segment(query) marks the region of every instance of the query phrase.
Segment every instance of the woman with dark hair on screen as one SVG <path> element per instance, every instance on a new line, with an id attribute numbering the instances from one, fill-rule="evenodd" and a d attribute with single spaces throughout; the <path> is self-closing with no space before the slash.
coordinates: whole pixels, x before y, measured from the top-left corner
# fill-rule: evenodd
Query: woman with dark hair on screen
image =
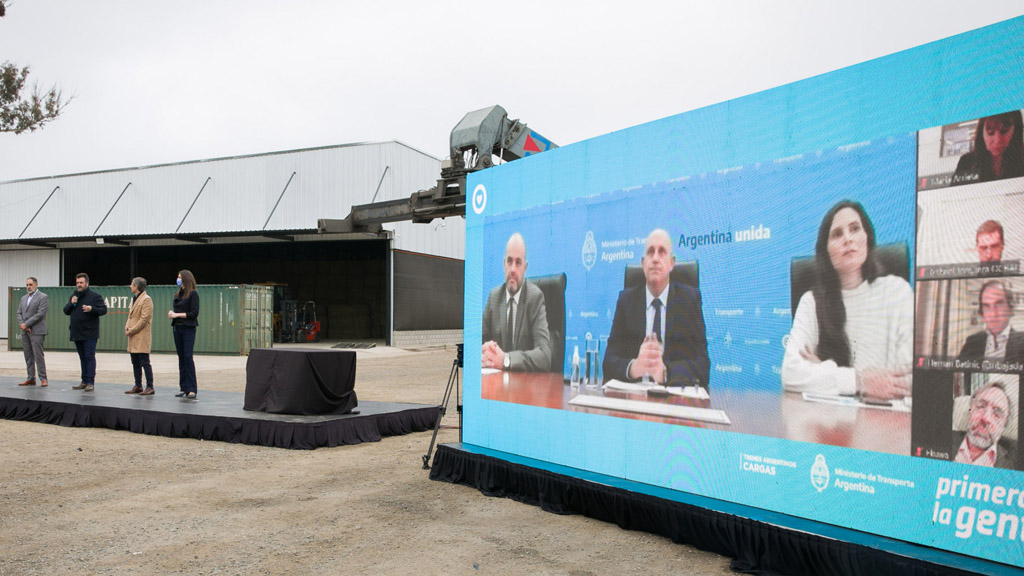
<path id="1" fill-rule="evenodd" d="M 782 382 L 786 390 L 832 395 L 859 395 L 881 399 L 903 398 L 911 395 L 911 376 L 913 324 L 913 293 L 908 283 L 898 276 L 884 275 L 875 255 L 875 232 L 869 217 L 859 203 L 844 200 L 831 208 L 822 221 L 818 235 L 815 254 L 816 283 L 811 290 L 802 295 L 797 307 L 782 367 Z"/>
<path id="2" fill-rule="evenodd" d="M 960 159 L 953 177 L 952 185 L 967 184 L 1024 176 L 1024 128 L 1020 109 L 980 119 L 976 128 L 973 151 L 963 155 Z"/>
<path id="3" fill-rule="evenodd" d="M 199 297 L 196 289 L 197 285 L 193 274 L 188 270 L 180 270 L 176 281 L 179 288 L 173 299 L 172 310 L 168 312 L 168 318 L 172 320 L 172 326 L 174 341 L 179 363 L 179 382 L 180 392 L 174 396 L 192 399 L 197 398 L 197 383 L 193 352 L 198 323 L 199 305 Z"/>

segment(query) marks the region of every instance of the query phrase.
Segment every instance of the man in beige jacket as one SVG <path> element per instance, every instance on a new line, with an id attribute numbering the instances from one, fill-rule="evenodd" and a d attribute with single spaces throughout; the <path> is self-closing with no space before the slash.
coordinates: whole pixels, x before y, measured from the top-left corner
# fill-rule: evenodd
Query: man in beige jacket
<path id="1" fill-rule="evenodd" d="M 130 354 L 133 370 L 135 384 L 133 388 L 125 392 L 125 394 L 154 395 L 153 373 L 150 361 L 153 303 L 146 291 L 147 284 L 145 278 L 137 277 L 131 281 L 130 287 L 133 297 L 125 327 L 125 333 L 128 338 L 127 350 Z M 146 378 L 146 388 L 142 388 L 142 375 L 144 371 Z"/>

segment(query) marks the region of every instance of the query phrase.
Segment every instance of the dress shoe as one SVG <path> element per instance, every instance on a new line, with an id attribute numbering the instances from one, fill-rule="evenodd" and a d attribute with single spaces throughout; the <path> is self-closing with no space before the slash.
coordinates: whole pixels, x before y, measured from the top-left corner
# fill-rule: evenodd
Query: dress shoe
<path id="1" fill-rule="evenodd" d="M 40 383 L 40 386 L 43 387 L 47 387 L 48 385 L 48 383 L 46 379 L 42 379 Z"/>
<path id="2" fill-rule="evenodd" d="M 145 395 L 154 395 L 155 391 L 153 387 L 147 387 L 147 388 L 139 393 L 140 396 Z"/>
<path id="3" fill-rule="evenodd" d="M 87 392 L 91 392 L 94 391 L 94 385 L 92 384 L 87 384 L 83 390 Z"/>
<path id="4" fill-rule="evenodd" d="M 70 388 L 73 390 L 84 390 L 86 389 L 88 385 L 84 383 L 80 383 L 79 385 L 73 386 Z"/>
<path id="5" fill-rule="evenodd" d="M 27 380 L 23 382 L 18 384 L 18 386 L 34 386 L 36 383 L 35 379 L 27 379 Z"/>
<path id="6" fill-rule="evenodd" d="M 140 386 L 136 386 L 131 389 L 127 391 L 125 391 L 125 394 L 138 394 L 142 392 L 143 390 Z"/>

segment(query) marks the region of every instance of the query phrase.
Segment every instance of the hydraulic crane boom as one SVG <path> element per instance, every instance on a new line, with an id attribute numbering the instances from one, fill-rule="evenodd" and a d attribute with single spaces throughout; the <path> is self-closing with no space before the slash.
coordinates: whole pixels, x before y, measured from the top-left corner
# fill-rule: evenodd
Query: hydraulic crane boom
<path id="1" fill-rule="evenodd" d="M 436 218 L 465 215 L 466 197 L 466 174 L 494 166 L 492 156 L 496 156 L 505 161 L 511 161 L 556 148 L 555 144 L 528 128 L 526 124 L 514 119 L 509 119 L 505 110 L 498 105 L 467 113 L 450 133 L 450 156 L 441 163 L 441 176 L 433 188 L 416 192 L 406 199 L 379 202 L 353 206 L 348 217 L 343 220 L 318 219 L 317 232 L 379 232 L 382 223 L 402 221 L 426 223 Z"/>

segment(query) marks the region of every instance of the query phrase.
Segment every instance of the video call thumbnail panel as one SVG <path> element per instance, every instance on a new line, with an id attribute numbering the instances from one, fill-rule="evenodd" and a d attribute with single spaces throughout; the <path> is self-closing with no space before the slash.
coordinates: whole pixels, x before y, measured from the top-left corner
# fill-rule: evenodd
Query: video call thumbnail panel
<path id="1" fill-rule="evenodd" d="M 1012 110 L 982 118 L 977 118 L 921 130 L 919 134 L 917 190 L 921 191 L 942 188 L 976 184 L 1024 176 L 1024 156 L 1022 114 L 1020 110 Z"/>
<path id="2" fill-rule="evenodd" d="M 916 276 L 918 280 L 1008 276 L 1020 274 L 1020 261 L 1024 255 L 1024 177 L 1007 180 L 922 192 L 918 195 L 917 226 L 917 269 Z"/>
<path id="3" fill-rule="evenodd" d="M 1020 375 L 978 372 L 944 372 L 933 371 L 916 374 L 915 385 L 928 388 L 930 393 L 919 399 L 913 425 L 914 456 L 989 467 L 1021 470 L 1024 465 L 1019 458 L 1019 431 L 1021 426 L 1019 381 Z"/>
<path id="4" fill-rule="evenodd" d="M 1024 151 L 1021 146 L 1022 129 L 1019 109 L 1000 114 L 919 131 L 917 195 L 917 244 L 914 393 L 916 410 L 912 425 L 913 455 L 989 467 L 1020 468 L 1016 458 L 1019 423 L 1019 374 L 1024 372 L 1024 327 L 1017 315 L 1024 278 L 1020 277 L 1020 261 L 1024 253 Z"/>

